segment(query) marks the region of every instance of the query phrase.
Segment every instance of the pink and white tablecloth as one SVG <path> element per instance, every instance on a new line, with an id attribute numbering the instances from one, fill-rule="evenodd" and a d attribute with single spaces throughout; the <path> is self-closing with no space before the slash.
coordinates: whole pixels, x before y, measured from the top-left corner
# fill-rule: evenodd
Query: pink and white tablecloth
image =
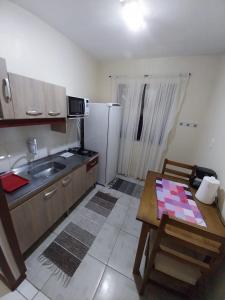
<path id="1" fill-rule="evenodd" d="M 200 225 L 201 226 L 206 227 L 206 224 L 196 203 L 193 199 L 193 197 L 188 185 L 173 181 L 161 178 L 157 178 L 156 181 L 156 190 L 158 206 L 158 218 L 161 219 L 163 212 L 167 212 L 169 216 L 175 217 L 188 222 Z"/>

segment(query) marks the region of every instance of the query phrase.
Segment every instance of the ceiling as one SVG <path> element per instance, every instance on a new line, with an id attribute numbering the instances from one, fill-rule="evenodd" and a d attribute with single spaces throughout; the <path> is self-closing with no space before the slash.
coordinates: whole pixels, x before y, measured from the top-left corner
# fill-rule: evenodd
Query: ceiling
<path id="1" fill-rule="evenodd" d="M 143 31 L 137 32 L 130 31 L 126 26 L 122 17 L 121 10 L 121 5 L 119 0 L 23 0 L 11 0 L 15 3 L 21 6 L 36 15 L 61 32 L 95 57 L 99 59 L 144 58 L 152 57 L 190 55 L 209 54 L 218 54 L 225 53 L 225 0 L 143 0 L 146 10 L 146 18 L 147 26 Z"/>

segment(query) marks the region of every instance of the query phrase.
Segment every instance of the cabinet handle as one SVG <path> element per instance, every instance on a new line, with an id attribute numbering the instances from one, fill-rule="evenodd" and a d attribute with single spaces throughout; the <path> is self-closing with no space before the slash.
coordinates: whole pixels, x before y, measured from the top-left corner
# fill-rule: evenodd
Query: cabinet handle
<path id="1" fill-rule="evenodd" d="M 92 161 L 94 162 L 90 162 L 89 165 L 90 167 L 94 167 L 96 165 L 96 161 Z"/>
<path id="2" fill-rule="evenodd" d="M 42 112 L 38 112 L 34 110 L 30 111 L 28 111 L 27 110 L 26 115 L 34 116 L 38 116 L 44 114 Z"/>
<path id="3" fill-rule="evenodd" d="M 72 179 L 70 178 L 68 179 L 66 179 L 62 180 L 62 185 L 65 187 L 70 183 Z"/>
<path id="4" fill-rule="evenodd" d="M 2 86 L 3 96 L 7 103 L 8 101 L 8 104 L 11 100 L 11 92 L 10 87 L 9 80 L 8 78 L 4 78 L 2 81 Z"/>
<path id="5" fill-rule="evenodd" d="M 55 112 L 52 111 L 48 112 L 48 115 L 51 116 L 57 116 L 61 114 L 60 112 Z"/>
<path id="6" fill-rule="evenodd" d="M 48 199 L 54 195 L 57 191 L 57 189 L 55 189 L 49 192 L 45 193 L 43 197 L 45 198 L 43 199 Z"/>

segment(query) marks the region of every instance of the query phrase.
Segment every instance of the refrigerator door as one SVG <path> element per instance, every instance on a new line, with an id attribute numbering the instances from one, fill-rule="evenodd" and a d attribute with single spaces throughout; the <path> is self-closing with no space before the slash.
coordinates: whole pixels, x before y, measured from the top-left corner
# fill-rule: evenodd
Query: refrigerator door
<path id="1" fill-rule="evenodd" d="M 106 179 L 106 169 L 107 151 L 107 147 L 108 139 L 107 141 L 108 129 L 109 107 L 103 103 L 89 103 L 89 110 L 90 108 L 89 116 L 84 119 L 84 144 L 85 148 L 91 150 L 95 151 L 99 153 L 99 157 L 98 176 L 97 182 L 101 184 L 105 185 Z"/>
<path id="2" fill-rule="evenodd" d="M 121 123 L 122 115 L 122 108 L 119 106 L 111 106 L 109 109 L 109 118 L 108 135 L 107 152 L 106 173 L 106 185 L 110 183 L 115 177 L 117 173 L 118 159 L 119 154 L 120 138 Z"/>

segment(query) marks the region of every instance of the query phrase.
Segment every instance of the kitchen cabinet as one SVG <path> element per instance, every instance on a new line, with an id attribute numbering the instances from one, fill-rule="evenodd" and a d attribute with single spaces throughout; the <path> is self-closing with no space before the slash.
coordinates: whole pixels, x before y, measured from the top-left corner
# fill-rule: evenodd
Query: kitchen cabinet
<path id="1" fill-rule="evenodd" d="M 85 185 L 85 189 L 87 190 L 95 184 L 97 179 L 97 168 L 98 158 L 96 158 L 88 162 L 88 164 L 86 166 L 86 172 Z"/>
<path id="2" fill-rule="evenodd" d="M 41 193 L 41 197 L 45 202 L 48 207 L 47 211 L 46 209 L 48 216 L 48 220 L 50 221 L 50 225 L 49 227 L 55 223 L 64 213 L 66 210 L 66 205 L 65 200 L 63 197 L 62 189 L 59 181 L 56 184 L 52 185 L 47 189 L 43 192 Z"/>
<path id="3" fill-rule="evenodd" d="M 14 119 L 14 113 L 11 95 L 11 93 L 8 76 L 6 66 L 6 62 L 4 59 L 0 58 L 0 120 L 3 119 Z"/>
<path id="4" fill-rule="evenodd" d="M 87 170 L 86 177 L 86 190 L 87 190 L 91 187 L 96 183 L 97 171 L 97 166 L 95 166 L 92 168 L 88 171 Z"/>
<path id="5" fill-rule="evenodd" d="M 9 73 L 9 78 L 12 97 L 13 104 L 15 115 L 15 119 L 48 118 L 66 118 L 66 88 L 49 83 L 48 83 L 16 74 L 12 73 Z"/>
<path id="6" fill-rule="evenodd" d="M 15 115 L 15 119 L 43 118 L 46 118 L 45 106 L 44 87 L 44 83 L 41 81 L 26 77 L 17 74 L 9 73 L 10 86 L 12 95 L 13 104 Z"/>
<path id="7" fill-rule="evenodd" d="M 50 202 L 45 201 L 42 197 L 42 194 L 38 194 L 33 197 L 21 205 L 17 207 L 11 211 L 11 215 L 21 251 L 23 253 L 46 231 L 49 227 L 51 223 L 49 218 L 50 218 L 49 214 L 50 208 Z"/>
<path id="8" fill-rule="evenodd" d="M 66 89 L 63 87 L 48 83 L 44 83 L 44 94 L 46 106 L 46 114 L 47 118 L 55 118 L 57 117 L 64 118 L 67 116 L 66 107 Z"/>
<path id="9" fill-rule="evenodd" d="M 23 203 L 11 210 L 11 215 L 21 251 L 23 253 L 27 250 L 71 207 L 75 203 L 83 196 L 88 189 L 96 183 L 97 169 L 97 157 L 86 164 L 73 171 L 67 175 Z"/>
<path id="10" fill-rule="evenodd" d="M 71 200 L 73 205 L 86 191 L 85 186 L 85 179 L 86 165 L 85 165 L 80 168 L 79 168 L 73 172 L 72 177 L 73 175 L 73 196 Z"/>
<path id="11" fill-rule="evenodd" d="M 63 194 L 63 198 L 65 202 L 66 210 L 67 210 L 71 207 L 73 203 L 72 198 L 73 200 L 73 178 L 72 174 L 67 175 L 69 176 L 64 177 L 61 181 L 62 192 Z"/>
<path id="12" fill-rule="evenodd" d="M 36 195 L 11 211 L 11 215 L 14 226 L 18 240 L 21 251 L 23 253 L 36 241 L 50 228 L 63 213 L 63 199 L 60 188 L 59 183 L 51 186 L 42 192 Z"/>

